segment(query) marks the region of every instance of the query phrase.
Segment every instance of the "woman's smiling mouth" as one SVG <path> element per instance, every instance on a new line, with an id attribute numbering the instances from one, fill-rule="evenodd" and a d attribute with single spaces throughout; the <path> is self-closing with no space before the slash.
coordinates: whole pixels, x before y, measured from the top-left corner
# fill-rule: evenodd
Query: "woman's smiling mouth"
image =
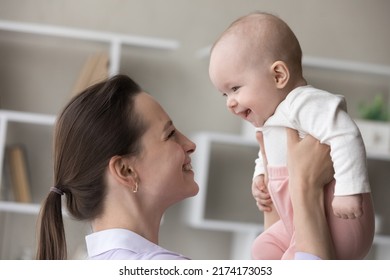
<path id="1" fill-rule="evenodd" d="M 188 164 L 184 164 L 183 167 L 183 171 L 191 171 L 192 170 L 192 166 L 191 163 L 186 163 Z"/>

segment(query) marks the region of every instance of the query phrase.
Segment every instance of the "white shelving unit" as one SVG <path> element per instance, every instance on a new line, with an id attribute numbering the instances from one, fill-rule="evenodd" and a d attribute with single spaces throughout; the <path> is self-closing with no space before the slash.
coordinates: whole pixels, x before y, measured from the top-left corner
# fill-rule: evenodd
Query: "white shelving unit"
<path id="1" fill-rule="evenodd" d="M 180 47 L 179 41 L 166 39 L 122 34 L 56 26 L 43 25 L 34 23 L 16 22 L 0 20 L 0 32 L 8 35 L 13 34 L 17 34 L 38 41 L 42 38 L 50 38 L 54 40 L 72 39 L 72 44 L 90 42 L 88 43 L 99 45 L 103 44 L 109 53 L 109 75 L 112 76 L 120 72 L 122 51 L 125 46 L 128 48 L 140 48 L 172 51 Z M 45 195 L 50 185 L 45 183 L 44 186 L 38 186 L 31 184 L 33 199 L 33 203 L 19 203 L 0 196 L 0 222 L 2 225 L 0 228 L 0 258 L 11 259 L 21 255 L 21 246 L 27 247 L 29 251 L 35 251 L 35 226 L 26 226 L 22 233 L 19 228 L 26 220 L 35 221 L 40 210 L 40 201 Z M 12 134 L 11 126 L 20 126 L 18 130 L 28 127 L 46 127 L 46 130 L 51 131 L 55 122 L 56 115 L 10 110 L 5 106 L 5 108 L 0 108 L 0 191 L 4 191 L 4 165 L 5 149 L 8 144 L 11 144 L 15 137 L 10 137 L 10 133 Z M 7 227 L 10 223 L 17 231 L 18 238 L 23 241 L 21 245 L 9 240 L 11 238 L 15 238 L 12 233 L 7 232 Z M 43 168 L 47 174 L 41 174 L 47 177 L 52 173 L 52 169 L 50 165 L 46 169 Z M 52 142 L 45 134 L 45 141 Z M 33 163 L 39 165 L 42 163 L 38 160 Z M 16 222 L 15 219 L 20 219 L 20 223 Z M 2 95 L 8 94 L 3 91 Z M 37 173 L 36 177 L 42 175 Z M 64 213 L 67 216 L 66 210 Z M 74 69 L 78 71 L 81 69 Z"/>
<path id="2" fill-rule="evenodd" d="M 3 165 L 5 157 L 5 153 L 4 152 L 6 148 L 7 142 L 8 127 L 10 123 L 19 123 L 34 124 L 52 126 L 55 121 L 55 116 L 32 113 L 20 112 L 5 110 L 0 110 L 0 186 L 2 186 L 3 172 Z M 30 204 L 20 203 L 9 201 L 4 201 L 0 200 L 0 211 L 23 213 L 39 214 L 40 204 Z"/>
<path id="3" fill-rule="evenodd" d="M 121 47 L 124 45 L 146 48 L 152 48 L 170 50 L 176 50 L 180 45 L 178 41 L 150 37 L 138 36 L 133 36 L 108 32 L 102 32 L 90 30 L 70 28 L 64 27 L 43 25 L 39 24 L 7 21 L 0 21 L 0 30 L 15 32 L 49 36 L 76 39 L 86 41 L 109 43 L 110 63 L 110 67 L 109 71 L 110 75 L 114 75 L 118 73 L 120 65 Z"/>
<path id="4" fill-rule="evenodd" d="M 200 192 L 196 197 L 186 202 L 186 210 L 184 214 L 184 219 L 190 226 L 203 229 L 225 231 L 231 232 L 233 236 L 231 247 L 231 259 L 249 259 L 250 248 L 254 238 L 264 229 L 261 222 L 250 221 L 241 219 L 227 219 L 223 216 L 217 217 L 210 217 L 211 207 L 208 202 L 211 198 L 215 198 L 215 189 L 220 192 L 231 189 L 237 190 L 232 195 L 231 200 L 222 199 L 212 200 L 227 211 L 234 206 L 238 211 L 249 212 L 246 208 L 250 204 L 255 204 L 250 192 L 246 194 L 247 198 L 246 202 L 234 201 L 246 190 L 250 191 L 252 173 L 254 166 L 253 158 L 257 157 L 258 146 L 256 142 L 253 127 L 244 121 L 241 134 L 235 135 L 210 132 L 200 132 L 192 137 L 197 145 L 197 152 L 193 155 L 193 160 L 196 179 L 200 187 Z M 387 85 L 390 89 L 390 66 L 356 62 L 351 61 L 305 56 L 303 60 L 304 67 L 336 71 L 359 73 L 382 77 L 388 81 Z M 361 128 L 364 141 L 371 144 L 367 147 L 368 160 L 380 161 L 390 165 L 390 123 L 374 123 L 376 128 L 368 122 L 360 120 L 355 120 Z M 230 146 L 230 150 L 225 148 L 225 153 L 231 153 L 230 160 L 241 162 L 246 158 L 245 162 L 251 162 L 252 166 L 236 166 L 240 169 L 224 173 L 217 173 L 215 164 L 226 165 L 226 157 L 219 161 L 214 159 L 219 157 L 213 151 L 218 148 L 217 144 Z M 374 240 L 374 246 L 384 246 L 390 253 L 390 231 L 376 234 Z M 206 47 L 196 52 L 196 57 L 203 59 L 209 57 L 210 47 Z M 247 172 L 249 167 L 249 177 L 240 184 L 235 180 L 235 176 L 241 172 Z M 241 152 L 243 147 L 255 148 L 254 154 L 250 155 Z M 215 179 L 218 175 L 226 179 L 219 182 Z M 261 216 L 263 215 L 256 209 L 251 209 Z M 227 183 L 229 178 L 235 182 Z M 378 258 L 387 258 L 386 254 Z M 239 147 L 239 152 L 233 151 Z M 382 183 L 387 185 L 387 181 Z"/>
<path id="5" fill-rule="evenodd" d="M 197 196 L 186 201 L 184 215 L 185 222 L 194 227 L 207 230 L 226 231 L 232 233 L 231 259 L 250 259 L 250 247 L 254 238 L 263 230 L 262 221 L 262 216 L 256 207 L 254 201 L 251 197 L 250 188 L 251 175 L 254 161 L 258 151 L 258 145 L 255 140 L 244 136 L 210 132 L 201 132 L 190 137 L 197 145 L 196 153 L 192 157 L 193 167 L 195 171 L 195 180 L 199 183 L 200 190 Z"/>

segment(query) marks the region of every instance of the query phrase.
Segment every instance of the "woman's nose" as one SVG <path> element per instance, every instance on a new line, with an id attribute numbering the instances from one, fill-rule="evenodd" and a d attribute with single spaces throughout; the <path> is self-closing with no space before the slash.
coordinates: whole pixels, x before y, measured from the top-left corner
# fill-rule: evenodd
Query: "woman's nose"
<path id="1" fill-rule="evenodd" d="M 193 142 L 187 137 L 184 134 L 180 133 L 181 135 L 181 144 L 185 152 L 191 154 L 189 153 L 193 153 L 196 149 L 196 144 Z"/>
<path id="2" fill-rule="evenodd" d="M 196 144 L 187 138 L 186 137 L 187 141 L 187 145 L 185 146 L 186 152 L 190 154 L 194 152 L 195 152 L 196 148 Z"/>

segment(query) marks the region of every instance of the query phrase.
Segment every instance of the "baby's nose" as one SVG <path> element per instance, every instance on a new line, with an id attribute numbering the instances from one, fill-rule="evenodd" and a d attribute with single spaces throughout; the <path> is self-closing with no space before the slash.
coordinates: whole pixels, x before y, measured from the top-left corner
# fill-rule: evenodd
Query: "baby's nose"
<path id="1" fill-rule="evenodd" d="M 229 109 L 234 108 L 236 105 L 237 107 L 237 103 L 235 99 L 236 98 L 231 97 L 233 96 L 228 96 L 227 98 L 226 105 Z"/>

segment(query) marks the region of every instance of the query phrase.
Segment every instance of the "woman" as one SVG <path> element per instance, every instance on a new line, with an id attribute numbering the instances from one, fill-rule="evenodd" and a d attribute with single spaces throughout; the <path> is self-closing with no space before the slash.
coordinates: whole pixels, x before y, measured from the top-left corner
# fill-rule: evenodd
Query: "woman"
<path id="1" fill-rule="evenodd" d="M 199 187 L 194 180 L 190 156 L 195 150 L 195 144 L 177 130 L 168 115 L 156 101 L 127 76 L 117 75 L 107 81 L 94 85 L 72 99 L 59 116 L 55 130 L 54 159 L 54 177 L 55 183 L 42 206 L 37 259 L 67 259 L 66 243 L 61 207 L 62 195 L 66 196 L 67 208 L 71 216 L 79 220 L 85 220 L 91 223 L 93 233 L 86 237 L 89 259 L 186 259 L 188 258 L 158 246 L 158 237 L 161 218 L 168 207 L 186 198 L 196 195 Z M 307 252 L 323 258 L 331 257 L 316 248 L 303 248 Z M 323 215 L 323 210 L 317 206 L 319 216 Z M 319 247 L 332 247 L 329 242 Z M 305 200 L 297 196 L 297 203 Z M 296 175 L 302 176 L 297 167 Z M 319 185 L 319 181 L 307 183 Z M 322 172 L 322 167 L 315 172 Z M 308 143 L 302 141 L 299 145 Z M 313 223 L 316 229 L 318 224 Z"/>

